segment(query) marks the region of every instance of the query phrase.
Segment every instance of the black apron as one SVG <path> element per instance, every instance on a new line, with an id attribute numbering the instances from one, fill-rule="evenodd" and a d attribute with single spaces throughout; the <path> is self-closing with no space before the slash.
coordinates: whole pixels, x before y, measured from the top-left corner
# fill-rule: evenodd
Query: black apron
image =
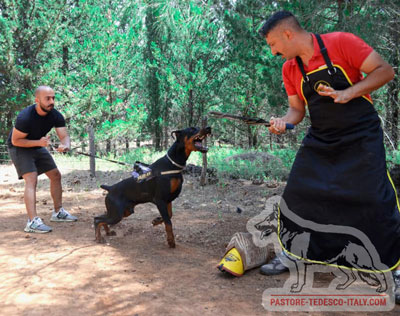
<path id="1" fill-rule="evenodd" d="M 391 270 L 400 263 L 400 216 L 397 197 L 386 168 L 385 152 L 383 142 L 383 134 L 378 116 L 370 100 L 365 97 L 359 97 L 344 104 L 335 103 L 331 97 L 320 96 L 316 91 L 320 82 L 337 90 L 344 90 L 352 84 L 340 65 L 332 65 L 321 38 L 316 35 L 326 66 L 306 74 L 300 57 L 296 59 L 303 76 L 302 85 L 302 92 L 308 106 L 311 124 L 298 152 L 282 197 L 290 212 L 285 215 L 283 204 L 281 203 L 279 235 L 281 244 L 286 251 L 300 258 L 319 263 L 327 263 L 337 266 L 355 266 L 346 262 L 349 258 L 340 258 L 344 252 L 348 252 L 351 245 L 363 245 L 359 235 L 345 233 L 353 231 L 341 229 L 346 226 L 361 231 L 372 243 L 379 255 L 381 262 Z M 303 246 L 295 245 L 295 237 L 301 235 L 307 236 L 303 241 Z M 374 267 L 365 267 L 366 270 L 374 270 Z M 310 226 L 305 223 L 316 224 Z"/>

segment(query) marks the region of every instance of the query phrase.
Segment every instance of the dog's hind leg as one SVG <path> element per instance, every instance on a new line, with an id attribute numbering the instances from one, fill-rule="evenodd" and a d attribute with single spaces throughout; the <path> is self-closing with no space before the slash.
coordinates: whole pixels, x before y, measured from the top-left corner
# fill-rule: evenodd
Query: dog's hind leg
<path id="1" fill-rule="evenodd" d="M 106 232 L 106 235 L 109 236 L 116 236 L 116 232 L 112 230 L 111 231 L 109 227 L 107 223 L 106 225 L 105 223 L 104 228 Z"/>
<path id="2" fill-rule="evenodd" d="M 379 293 L 385 292 L 387 289 L 387 283 L 385 275 L 386 274 L 382 272 L 377 270 L 375 272 L 365 273 L 367 272 L 358 271 L 358 274 L 361 280 L 371 286 L 377 286 L 377 290 L 375 290 Z"/>
<path id="3" fill-rule="evenodd" d="M 104 214 L 105 215 L 98 216 L 94 218 L 95 236 L 95 238 L 96 242 L 100 243 L 104 243 L 105 241 L 105 240 L 101 235 L 101 227 L 105 227 L 104 228 L 106 231 L 109 230 L 106 222 L 107 218 L 108 217 Z"/>
<path id="4" fill-rule="evenodd" d="M 104 227 L 107 236 L 114 236 L 117 234 L 109 229 L 109 225 L 114 225 L 121 221 L 123 215 L 126 208 L 126 204 L 125 201 L 121 201 L 114 199 L 107 195 L 105 201 L 107 212 L 106 214 L 101 215 L 94 218 L 95 234 L 95 240 L 99 243 L 104 243 L 105 241 L 101 234 L 101 227 Z"/>
<path id="5" fill-rule="evenodd" d="M 385 275 L 385 273 L 381 272 L 377 272 L 373 275 L 375 275 L 379 281 L 380 284 L 376 291 L 379 293 L 382 293 L 386 291 L 387 289 L 387 283 Z"/>
<path id="6" fill-rule="evenodd" d="M 110 230 L 108 221 L 110 220 L 105 216 L 107 215 L 101 215 L 103 216 L 99 216 L 95 217 L 94 221 L 95 231 L 95 240 L 99 243 L 103 243 L 106 241 L 105 240 L 101 235 L 101 227 L 103 227 L 105 231 L 107 236 L 115 236 L 116 234 L 115 232 Z"/>
<path id="7" fill-rule="evenodd" d="M 167 203 L 163 201 L 157 201 L 156 204 L 158 208 L 162 218 L 163 223 L 164 221 L 166 231 L 167 239 L 168 244 L 170 248 L 175 248 L 175 240 L 173 232 L 171 219 L 172 215 L 172 205 L 171 203 Z"/>

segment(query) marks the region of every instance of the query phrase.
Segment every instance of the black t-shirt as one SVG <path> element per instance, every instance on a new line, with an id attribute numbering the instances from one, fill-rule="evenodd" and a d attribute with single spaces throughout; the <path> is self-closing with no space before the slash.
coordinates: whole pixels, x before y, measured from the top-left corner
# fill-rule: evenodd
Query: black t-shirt
<path id="1" fill-rule="evenodd" d="M 18 115 L 15 124 L 15 128 L 20 131 L 28 134 L 26 139 L 33 140 L 39 140 L 44 136 L 54 127 L 65 127 L 65 120 L 62 114 L 58 111 L 53 108 L 48 114 L 44 116 L 40 116 L 35 109 L 36 103 L 22 110 Z M 12 129 L 7 140 L 8 147 L 13 147 L 11 141 L 12 133 Z"/>

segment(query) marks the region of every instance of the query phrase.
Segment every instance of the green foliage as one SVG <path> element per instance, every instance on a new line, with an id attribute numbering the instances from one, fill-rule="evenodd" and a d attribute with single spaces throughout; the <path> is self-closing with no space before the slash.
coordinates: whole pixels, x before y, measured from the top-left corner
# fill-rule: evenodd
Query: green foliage
<path id="1" fill-rule="evenodd" d="M 292 149 L 286 148 L 285 149 L 281 148 L 276 148 L 276 149 L 269 151 L 269 153 L 276 157 L 280 158 L 280 159 L 282 162 L 284 167 L 287 167 L 285 168 L 290 169 L 294 161 L 297 151 L 296 149 Z"/>
<path id="2" fill-rule="evenodd" d="M 66 154 L 61 154 L 56 152 L 52 154 L 57 165 L 67 170 L 83 170 L 87 171 L 90 167 L 90 158 L 87 156 L 79 155 L 75 155 L 71 152 Z M 129 166 L 125 166 L 104 160 L 100 159 L 96 159 L 96 171 L 112 171 L 123 170 L 130 171 L 133 169 Z M 107 157 L 112 159 L 116 157 Z"/>
<path id="3" fill-rule="evenodd" d="M 214 168 L 218 171 L 218 176 L 223 178 L 226 177 L 254 180 L 265 180 L 269 179 L 278 180 L 282 180 L 286 179 L 289 170 L 293 162 L 289 157 L 295 157 L 291 153 L 287 153 L 283 150 L 279 150 L 280 156 L 279 156 L 274 153 L 270 153 L 279 159 L 277 159 L 271 159 L 270 161 L 266 162 L 261 159 L 257 159 L 253 161 L 237 159 L 226 159 L 230 157 L 247 153 L 249 151 L 242 148 L 226 147 L 214 146 L 209 148 L 209 150 L 207 154 L 208 168 Z M 197 165 L 202 165 L 202 155 L 198 153 L 193 153 L 190 158 L 190 163 L 193 163 Z M 285 157 L 287 163 L 283 163 L 279 160 L 281 157 Z M 250 151 L 253 153 L 257 153 L 257 151 Z"/>
<path id="4" fill-rule="evenodd" d="M 139 154 L 140 150 L 124 148 L 127 144 L 132 148 L 137 139 L 149 141 L 158 151 L 168 147 L 169 134 L 173 130 L 193 125 L 199 126 L 203 117 L 211 110 L 268 118 L 272 115 L 283 115 L 287 109 L 287 98 L 281 76 L 282 59 L 272 55 L 264 40 L 256 33 L 264 19 L 274 12 L 283 9 L 292 11 L 307 30 L 314 32 L 346 31 L 355 33 L 376 49 L 398 72 L 400 61 L 399 24 L 400 2 L 392 0 L 319 1 L 281 0 L 272 1 L 250 0 L 221 1 L 179 0 L 174 1 L 160 0 L 132 1 L 64 0 L 58 1 L 0 0 L 0 144 L 4 143 L 19 110 L 34 102 L 33 91 L 38 85 L 45 84 L 55 87 L 57 95 L 57 106 L 65 116 L 73 145 L 88 146 L 88 126 L 94 126 L 97 145 L 100 151 L 116 156 L 123 150 L 138 153 L 139 160 L 151 161 L 153 157 L 150 153 Z M 309 124 L 307 119 L 285 138 L 271 137 L 265 128 L 251 127 L 220 120 L 209 120 L 216 138 L 224 140 L 238 148 L 268 151 L 272 145 L 272 153 L 280 158 L 286 168 L 290 168 L 291 162 Z M 395 80 L 373 94 L 377 110 L 386 121 L 385 130 L 396 146 L 399 138 L 399 81 Z M 212 161 L 222 170 L 240 168 L 247 178 L 262 177 L 255 171 L 258 167 L 245 163 L 235 166 L 223 165 L 223 158 Z M 387 146 L 388 158 L 398 162 L 398 153 Z"/>
<path id="5" fill-rule="evenodd" d="M 400 148 L 398 148 L 398 150 L 387 151 L 387 161 L 389 165 L 389 166 L 396 165 L 400 165 Z"/>
<path id="6" fill-rule="evenodd" d="M 136 161 L 140 161 L 149 165 L 166 154 L 164 152 L 156 151 L 153 149 L 149 147 L 140 147 L 138 148 L 132 149 L 126 154 L 118 158 L 122 161 L 124 161 L 133 165 Z"/>
<path id="7" fill-rule="evenodd" d="M 278 158 L 287 160 L 283 163 L 279 160 L 272 160 L 267 163 L 258 158 L 254 161 L 242 160 L 227 160 L 228 157 L 246 153 L 247 151 L 241 148 L 211 146 L 207 154 L 208 168 L 215 168 L 219 178 L 230 178 L 254 180 L 284 180 L 286 179 L 293 160 L 289 160 L 294 157 L 295 153 L 283 150 L 279 150 L 273 153 Z M 132 148 L 127 154 L 117 157 L 109 154 L 108 158 L 126 162 L 133 165 L 135 161 L 139 161 L 150 164 L 165 155 L 165 152 L 156 151 L 149 147 Z M 202 154 L 198 152 L 193 152 L 186 164 L 194 164 L 198 166 L 202 166 Z"/>

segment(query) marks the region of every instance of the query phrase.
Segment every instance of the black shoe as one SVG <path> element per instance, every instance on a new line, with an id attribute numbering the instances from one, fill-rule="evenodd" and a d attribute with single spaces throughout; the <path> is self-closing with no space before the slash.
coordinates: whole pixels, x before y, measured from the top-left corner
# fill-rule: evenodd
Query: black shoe
<path id="1" fill-rule="evenodd" d="M 396 273 L 393 273 L 393 277 L 395 286 L 394 292 L 395 296 L 395 302 L 396 304 L 400 304 L 400 274 L 398 270 Z"/>
<path id="2" fill-rule="evenodd" d="M 284 265 L 279 257 L 283 256 L 283 253 L 281 253 L 276 256 L 267 264 L 263 265 L 260 269 L 260 273 L 266 275 L 278 275 L 283 273 L 289 271 L 289 268 Z"/>

